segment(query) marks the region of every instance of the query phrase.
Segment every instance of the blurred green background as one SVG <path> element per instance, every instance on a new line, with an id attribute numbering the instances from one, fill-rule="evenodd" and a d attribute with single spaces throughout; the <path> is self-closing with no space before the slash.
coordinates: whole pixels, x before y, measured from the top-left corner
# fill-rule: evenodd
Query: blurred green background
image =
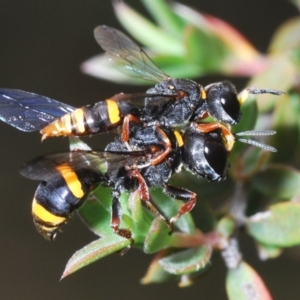
<path id="1" fill-rule="evenodd" d="M 0 186 L 2 195 L 0 213 L 1 250 L 0 261 L 0 299 L 119 299 L 125 296 L 131 299 L 187 299 L 226 299 L 224 282 L 225 268 L 219 257 L 215 257 L 211 271 L 193 286 L 186 289 L 179 289 L 175 282 L 159 285 L 141 286 L 138 281 L 144 274 L 151 259 L 140 251 L 132 250 L 122 257 L 117 254 L 108 257 L 83 269 L 59 283 L 59 278 L 69 257 L 78 249 L 93 239 L 92 235 L 75 215 L 54 243 L 47 242 L 37 234 L 33 226 L 30 210 L 32 197 L 37 183 L 22 178 L 18 173 L 19 166 L 24 162 L 38 155 L 61 150 L 67 150 L 67 139 L 58 139 L 48 140 L 41 144 L 39 133 L 26 134 L 1 123 L 1 150 L 0 157 L 1 175 Z M 21 89 L 45 95 L 74 106 L 79 106 L 97 101 L 119 92 L 133 92 L 144 91 L 143 87 L 122 86 L 98 80 L 81 73 L 79 69 L 80 63 L 101 51 L 93 37 L 93 28 L 100 24 L 104 24 L 121 29 L 114 15 L 110 1 L 74 1 L 1 0 L 0 8 L 0 86 Z M 197 9 L 219 17 L 232 24 L 255 46 L 262 52 L 266 50 L 273 32 L 285 20 L 298 14 L 297 9 L 287 1 L 279 0 L 244 0 L 194 1 L 190 0 L 183 3 Z M 246 259 L 260 274 L 276 299 L 300 299 L 300 288 L 298 281 L 300 266 L 296 250 L 290 250 L 278 259 L 262 263 L 258 259 L 252 242 L 242 240 L 242 250 Z M 126 2 L 147 16 L 147 12 L 138 0 Z M 199 79 L 203 85 L 224 78 L 219 76 L 212 76 Z M 90 139 L 92 147 L 100 149 L 104 137 Z M 245 86 L 247 79 L 231 78 L 239 90 Z"/>

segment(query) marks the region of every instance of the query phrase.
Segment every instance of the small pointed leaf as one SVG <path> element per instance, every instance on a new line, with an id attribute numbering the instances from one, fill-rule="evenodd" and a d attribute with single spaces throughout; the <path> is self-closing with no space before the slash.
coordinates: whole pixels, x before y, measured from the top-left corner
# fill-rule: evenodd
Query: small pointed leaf
<path id="1" fill-rule="evenodd" d="M 181 251 L 164 258 L 159 261 L 160 265 L 167 271 L 172 274 L 181 275 L 186 274 L 193 273 L 205 268 L 209 262 L 211 257 L 212 251 L 211 246 L 207 245 L 203 245 L 203 246 Z"/>
<path id="2" fill-rule="evenodd" d="M 184 26 L 184 23 L 181 18 L 180 18 L 174 13 L 169 5 L 170 4 L 165 1 L 159 0 L 154 0 L 150 1 L 146 0 L 142 0 L 142 1 L 144 5 L 151 14 L 152 17 L 156 22 L 161 27 L 165 30 L 171 34 L 175 36 L 180 37 Z"/>
<path id="3" fill-rule="evenodd" d="M 115 1 L 114 6 L 116 15 L 122 25 L 131 33 L 134 38 L 143 44 L 156 52 L 177 55 L 181 56 L 185 54 L 185 50 L 181 40 L 175 37 L 164 31 L 152 23 L 130 7 L 122 1 Z"/>
<path id="4" fill-rule="evenodd" d="M 166 222 L 158 218 L 154 219 L 154 220 L 144 243 L 144 252 L 149 254 L 154 253 L 168 246 L 171 237 L 170 236 L 170 229 L 166 224 Z"/>
<path id="5" fill-rule="evenodd" d="M 140 191 L 136 190 L 129 195 L 128 201 L 123 203 L 123 205 L 128 207 L 129 211 L 128 212 L 128 218 L 130 215 L 130 220 L 133 225 L 129 226 L 133 234 L 134 242 L 135 240 L 135 245 L 140 245 L 144 244 L 145 239 L 149 232 L 154 216 L 152 212 L 148 208 L 143 206 L 140 197 Z"/>
<path id="6" fill-rule="evenodd" d="M 130 245 L 130 241 L 115 234 L 104 238 L 101 238 L 92 242 L 76 252 L 74 254 L 69 260 L 63 273 L 62 278 L 64 278 L 69 275 L 73 273 L 83 267 L 97 260 L 120 250 L 124 249 Z"/>

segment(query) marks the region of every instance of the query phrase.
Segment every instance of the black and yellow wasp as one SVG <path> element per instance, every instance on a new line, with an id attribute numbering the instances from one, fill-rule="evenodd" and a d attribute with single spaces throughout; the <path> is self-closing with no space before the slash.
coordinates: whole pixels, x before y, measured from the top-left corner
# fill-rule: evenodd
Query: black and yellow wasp
<path id="1" fill-rule="evenodd" d="M 191 211 L 196 203 L 196 194 L 188 190 L 172 186 L 168 184 L 170 177 L 184 167 L 191 172 L 210 181 L 219 181 L 225 179 L 229 168 L 229 158 L 230 152 L 236 140 L 252 144 L 270 151 L 277 151 L 273 148 L 253 140 L 237 138 L 225 126 L 218 123 L 207 123 L 201 124 L 193 123 L 182 132 L 169 128 L 159 127 L 155 125 L 133 122 L 129 127 L 129 137 L 127 143 L 120 137 L 107 145 L 105 151 L 84 151 L 80 150 L 41 157 L 25 164 L 21 171 L 22 175 L 34 180 L 41 180 L 34 197 L 32 205 L 32 212 L 35 224 L 39 232 L 52 241 L 61 226 L 70 217 L 71 213 L 82 205 L 92 191 L 101 184 L 112 188 L 111 226 L 116 233 L 133 241 L 132 235 L 129 229 L 120 228 L 120 223 L 122 212 L 119 200 L 120 196 L 123 191 L 133 192 L 138 190 L 140 198 L 153 213 L 165 221 L 172 231 L 174 223 L 183 215 Z M 160 214 L 159 209 L 152 201 L 150 196 L 149 187 L 163 187 L 165 192 L 174 198 L 184 202 L 175 216 L 168 220 Z M 243 133 L 247 135 L 267 135 L 275 133 L 267 131 L 259 132 L 254 131 Z"/>
<path id="2" fill-rule="evenodd" d="M 196 202 L 196 194 L 184 189 L 171 186 L 167 183 L 171 176 L 183 166 L 194 174 L 211 181 L 219 181 L 225 179 L 229 166 L 228 159 L 235 140 L 240 140 L 263 148 L 272 151 L 276 149 L 251 140 L 236 138 L 227 127 L 217 122 L 209 123 L 192 123 L 180 131 L 169 126 L 159 125 L 154 122 L 147 123 L 141 120 L 138 114 L 125 114 L 121 117 L 126 120 L 121 136 L 106 146 L 105 151 L 98 152 L 92 151 L 76 151 L 42 157 L 26 164 L 21 170 L 21 174 L 33 180 L 41 180 L 36 192 L 32 205 L 33 218 L 38 231 L 51 241 L 55 236 L 57 231 L 70 215 L 75 210 L 82 204 L 92 190 L 100 184 L 112 187 L 112 210 L 111 225 L 116 233 L 132 240 L 130 230 L 120 228 L 120 218 L 122 214 L 119 202 L 120 193 L 125 190 L 130 192 L 138 190 L 142 201 L 158 216 L 166 221 L 170 228 L 178 218 L 192 209 Z M 76 111 L 84 111 L 93 110 L 94 106 L 77 109 L 65 104 L 46 97 L 22 91 L 9 89 L 0 89 L 0 115 L 2 120 L 19 129 L 26 131 L 32 131 L 43 130 L 68 116 L 74 116 L 74 123 L 80 119 Z M 148 187 L 159 186 L 163 187 L 166 193 L 179 200 L 183 200 L 184 204 L 180 207 L 176 215 L 169 220 L 160 214 L 158 208 L 152 203 Z M 115 107 L 121 107 L 122 98 L 129 95 L 119 94 L 112 101 L 116 103 Z M 110 104 L 104 101 L 102 115 L 108 116 Z M 245 135 L 268 135 L 274 132 L 246 132 Z M 105 126 L 101 129 L 106 131 L 119 125 L 115 122 L 114 125 Z M 68 135 L 79 135 L 77 129 L 69 129 Z M 86 124 L 88 126 L 99 121 L 96 117 Z M 131 105 L 125 97 L 125 106 Z M 108 124 L 114 123 L 107 116 Z"/>
<path id="3" fill-rule="evenodd" d="M 217 121 L 232 125 L 237 123 L 241 116 L 240 106 L 246 99 L 249 94 L 258 94 L 269 93 L 277 95 L 284 94 L 280 91 L 269 89 L 246 89 L 238 95 L 236 90 L 232 83 L 226 81 L 210 84 L 204 87 L 190 79 L 173 79 L 157 67 L 143 50 L 135 43 L 125 35 L 116 29 L 105 26 L 100 26 L 95 29 L 95 39 L 112 60 L 122 65 L 124 70 L 134 76 L 145 79 L 158 82 L 155 86 L 147 90 L 145 94 L 118 94 L 108 99 L 93 104 L 89 104 L 77 109 L 66 104 L 47 97 L 24 91 L 4 88 L 0 88 L 0 119 L 5 122 L 23 131 L 41 131 L 42 138 L 71 135 L 79 136 L 107 132 L 123 124 L 124 118 L 130 115 L 138 118 L 145 123 L 153 122 L 166 127 L 174 127 L 188 123 L 201 120 L 209 114 Z M 134 99 L 140 104 L 130 102 Z M 131 121 L 125 119 L 125 123 Z"/>
<path id="4" fill-rule="evenodd" d="M 129 102 L 131 97 L 137 97 L 139 94 L 130 95 L 121 93 L 110 98 L 93 104 L 89 104 L 77 109 L 67 104 L 55 100 L 48 97 L 20 90 L 4 88 L 0 88 L 0 120 L 20 130 L 27 132 L 40 131 L 42 135 L 42 139 L 53 136 L 77 136 L 90 135 L 107 132 L 116 128 L 122 124 L 124 117 L 128 115 L 139 116 L 140 112 L 138 107 Z"/>
<path id="5" fill-rule="evenodd" d="M 95 38 L 98 43 L 106 52 L 109 59 L 117 64 L 123 72 L 131 76 L 141 78 L 149 81 L 158 82 L 155 86 L 147 90 L 145 94 L 156 94 L 161 96 L 157 97 L 146 97 L 141 117 L 146 123 L 154 121 L 162 125 L 174 127 L 190 122 L 202 120 L 208 114 L 213 117 L 216 121 L 233 125 L 239 122 L 241 115 L 241 111 L 240 106 L 247 98 L 249 94 L 260 94 L 267 93 L 277 95 L 284 94 L 280 91 L 271 89 L 245 89 L 239 95 L 233 84 L 228 81 L 224 81 L 210 84 L 204 87 L 192 80 L 181 78 L 172 78 L 157 67 L 141 47 L 140 47 L 126 35 L 116 29 L 103 25 L 97 27 L 94 31 Z M 169 98 L 162 98 L 161 95 L 170 96 Z"/>

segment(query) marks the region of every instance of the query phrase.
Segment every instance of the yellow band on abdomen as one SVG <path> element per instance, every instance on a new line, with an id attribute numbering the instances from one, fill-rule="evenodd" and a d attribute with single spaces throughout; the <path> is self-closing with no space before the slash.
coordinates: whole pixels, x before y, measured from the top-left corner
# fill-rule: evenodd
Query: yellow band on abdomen
<path id="1" fill-rule="evenodd" d="M 32 204 L 32 212 L 34 216 L 35 216 L 42 221 L 46 223 L 49 223 L 54 226 L 62 223 L 67 219 L 64 217 L 57 216 L 48 211 L 42 206 L 38 203 L 37 202 L 35 198 L 34 197 Z"/>
<path id="2" fill-rule="evenodd" d="M 109 120 L 112 124 L 116 124 L 116 123 L 120 122 L 121 118 L 120 117 L 120 113 L 119 108 L 116 102 L 112 100 L 107 99 L 106 101 L 107 105 L 107 108 Z"/>
<path id="3" fill-rule="evenodd" d="M 75 197 L 80 199 L 81 198 L 84 196 L 84 192 L 82 188 L 82 185 L 76 174 L 72 169 L 71 167 L 66 164 L 63 164 L 56 167 L 56 168 L 61 174 L 66 182 L 68 187 L 72 193 Z"/>
<path id="4" fill-rule="evenodd" d="M 84 133 L 85 131 L 84 116 L 84 112 L 82 108 L 78 108 L 80 109 L 76 109 L 72 114 L 73 116 L 72 121 L 73 119 L 73 123 L 76 129 L 77 133 Z"/>

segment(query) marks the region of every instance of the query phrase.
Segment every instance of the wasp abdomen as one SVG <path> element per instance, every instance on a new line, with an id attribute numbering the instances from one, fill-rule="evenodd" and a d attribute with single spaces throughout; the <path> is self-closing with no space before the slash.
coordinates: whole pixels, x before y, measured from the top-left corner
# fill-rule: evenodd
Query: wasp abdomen
<path id="1" fill-rule="evenodd" d="M 115 127 L 119 126 L 122 121 L 122 113 L 119 106 L 119 103 L 113 100 L 107 99 L 107 100 L 98 102 L 91 105 L 87 105 L 77 109 L 72 112 L 65 115 L 60 118 L 55 120 L 40 131 L 42 135 L 42 140 L 48 137 L 59 136 L 70 136 L 74 135 L 77 136 L 90 135 L 98 133 L 103 133 L 115 128 Z"/>
<path id="2" fill-rule="evenodd" d="M 104 180 L 103 175 L 93 170 L 88 168 L 75 171 L 68 164 L 65 164 L 57 166 L 56 171 L 57 171 L 49 181 L 44 181 L 40 183 L 36 191 L 32 204 L 32 212 L 34 223 L 39 233 L 41 233 L 47 240 L 53 240 L 58 230 L 66 221 L 74 210 L 81 206 L 88 195 L 94 187 Z"/>

